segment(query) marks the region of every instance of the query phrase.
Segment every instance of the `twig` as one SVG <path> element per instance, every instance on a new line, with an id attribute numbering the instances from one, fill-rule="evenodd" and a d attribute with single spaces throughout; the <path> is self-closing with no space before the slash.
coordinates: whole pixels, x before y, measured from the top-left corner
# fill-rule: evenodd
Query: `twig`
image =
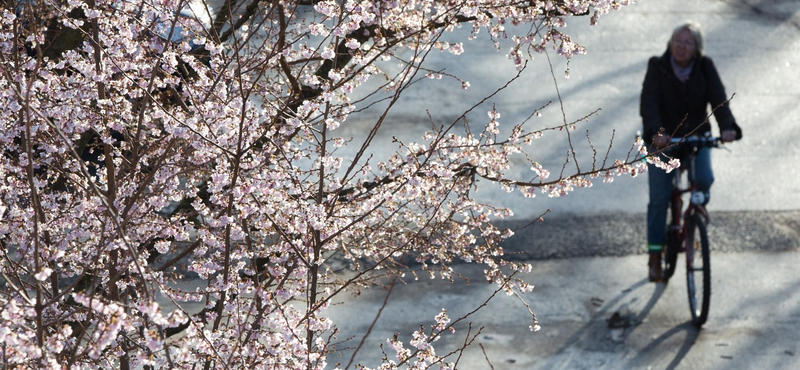
<path id="1" fill-rule="evenodd" d="M 369 327 L 367 331 L 362 338 L 360 342 L 353 352 L 351 357 L 344 369 L 347 370 L 351 365 L 354 361 L 357 354 L 363 346 L 366 340 L 371 333 L 377 322 L 382 312 L 387 305 L 389 298 L 396 284 L 398 277 L 399 276 L 395 275 L 390 285 L 383 302 L 375 317 Z"/>
<path id="2" fill-rule="evenodd" d="M 481 349 L 485 359 L 491 370 L 494 370 L 494 368 L 490 360 L 482 343 L 479 343 L 479 345 Z"/>
<path id="3" fill-rule="evenodd" d="M 548 62 L 556 91 L 558 97 L 559 103 L 561 110 L 569 145 L 572 156 L 575 163 L 577 172 L 581 172 L 577 157 L 571 138 L 570 130 L 567 123 L 566 114 L 564 108 L 564 104 L 558 87 L 558 83 L 555 75 L 552 63 L 549 57 L 549 54 L 545 49 L 544 54 Z"/>

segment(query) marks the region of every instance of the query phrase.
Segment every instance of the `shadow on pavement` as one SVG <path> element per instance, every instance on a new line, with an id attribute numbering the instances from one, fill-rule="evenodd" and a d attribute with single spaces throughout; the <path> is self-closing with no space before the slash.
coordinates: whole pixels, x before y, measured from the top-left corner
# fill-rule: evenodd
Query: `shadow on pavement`
<path id="1" fill-rule="evenodd" d="M 656 362 L 660 362 L 662 355 L 670 355 L 674 352 L 674 357 L 665 368 L 667 370 L 675 370 L 681 362 L 687 355 L 698 338 L 700 331 L 690 322 L 686 322 L 667 331 L 660 336 L 651 341 L 648 345 L 641 349 L 635 357 L 631 359 L 625 368 L 646 368 Z M 673 351 L 672 349 L 666 350 L 660 347 L 672 337 L 680 334 L 685 333 L 683 343 L 677 351 Z"/>
<path id="2" fill-rule="evenodd" d="M 604 303 L 592 316 L 586 324 L 575 332 L 570 338 L 565 341 L 563 346 L 556 351 L 557 355 L 550 358 L 542 368 L 551 369 L 567 369 L 584 365 L 585 361 L 580 355 L 574 356 L 569 355 L 570 353 L 603 352 L 618 352 L 623 349 L 627 330 L 632 330 L 645 319 L 661 297 L 665 290 L 665 284 L 657 284 L 650 298 L 640 311 L 634 312 L 628 308 L 628 302 L 636 302 L 636 293 L 650 284 L 647 279 L 642 279 L 624 290 L 610 301 Z"/>

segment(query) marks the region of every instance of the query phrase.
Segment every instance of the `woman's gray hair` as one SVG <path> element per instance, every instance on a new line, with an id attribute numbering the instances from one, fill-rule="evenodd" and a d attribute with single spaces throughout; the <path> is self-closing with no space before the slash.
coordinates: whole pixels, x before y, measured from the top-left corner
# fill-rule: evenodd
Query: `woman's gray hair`
<path id="1" fill-rule="evenodd" d="M 699 23 L 693 21 L 689 21 L 675 28 L 670 39 L 668 43 L 668 47 L 676 35 L 680 32 L 684 30 L 688 30 L 694 39 L 696 44 L 696 49 L 697 57 L 704 56 L 704 32 L 702 28 Z"/>

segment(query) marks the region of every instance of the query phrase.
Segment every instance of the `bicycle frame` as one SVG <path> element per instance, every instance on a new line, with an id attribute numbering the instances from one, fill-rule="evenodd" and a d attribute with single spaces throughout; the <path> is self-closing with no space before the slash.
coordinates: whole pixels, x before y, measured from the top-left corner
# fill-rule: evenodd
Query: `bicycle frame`
<path id="1" fill-rule="evenodd" d="M 668 232 L 675 232 L 675 241 L 684 241 L 678 245 L 678 253 L 686 252 L 686 248 L 691 247 L 691 240 L 685 237 L 688 231 L 688 223 L 683 220 L 691 220 L 693 214 L 699 214 L 707 223 L 709 220 L 709 214 L 704 205 L 700 203 L 691 201 L 694 196 L 690 199 L 689 204 L 684 211 L 683 206 L 683 195 L 688 193 L 695 195 L 698 191 L 695 182 L 694 161 L 697 147 L 684 159 L 687 163 L 682 163 L 678 173 L 673 180 L 673 188 L 671 196 L 670 209 L 670 222 L 668 226 Z"/>

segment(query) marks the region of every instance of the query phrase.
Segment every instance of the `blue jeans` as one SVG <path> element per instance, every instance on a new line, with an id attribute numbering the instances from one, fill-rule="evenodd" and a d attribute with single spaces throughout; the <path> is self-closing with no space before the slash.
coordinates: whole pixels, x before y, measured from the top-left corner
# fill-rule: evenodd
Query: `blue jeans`
<path id="1" fill-rule="evenodd" d="M 675 170 L 669 173 L 648 163 L 649 197 L 649 202 L 647 212 L 647 241 L 649 246 L 660 246 L 664 244 L 667 221 L 667 216 L 673 184 L 673 179 L 678 175 L 679 171 Z M 704 204 L 708 203 L 710 188 L 714 180 L 711 162 L 711 148 L 703 147 L 699 149 L 695 161 L 695 182 L 699 191 L 705 193 L 705 200 Z"/>

